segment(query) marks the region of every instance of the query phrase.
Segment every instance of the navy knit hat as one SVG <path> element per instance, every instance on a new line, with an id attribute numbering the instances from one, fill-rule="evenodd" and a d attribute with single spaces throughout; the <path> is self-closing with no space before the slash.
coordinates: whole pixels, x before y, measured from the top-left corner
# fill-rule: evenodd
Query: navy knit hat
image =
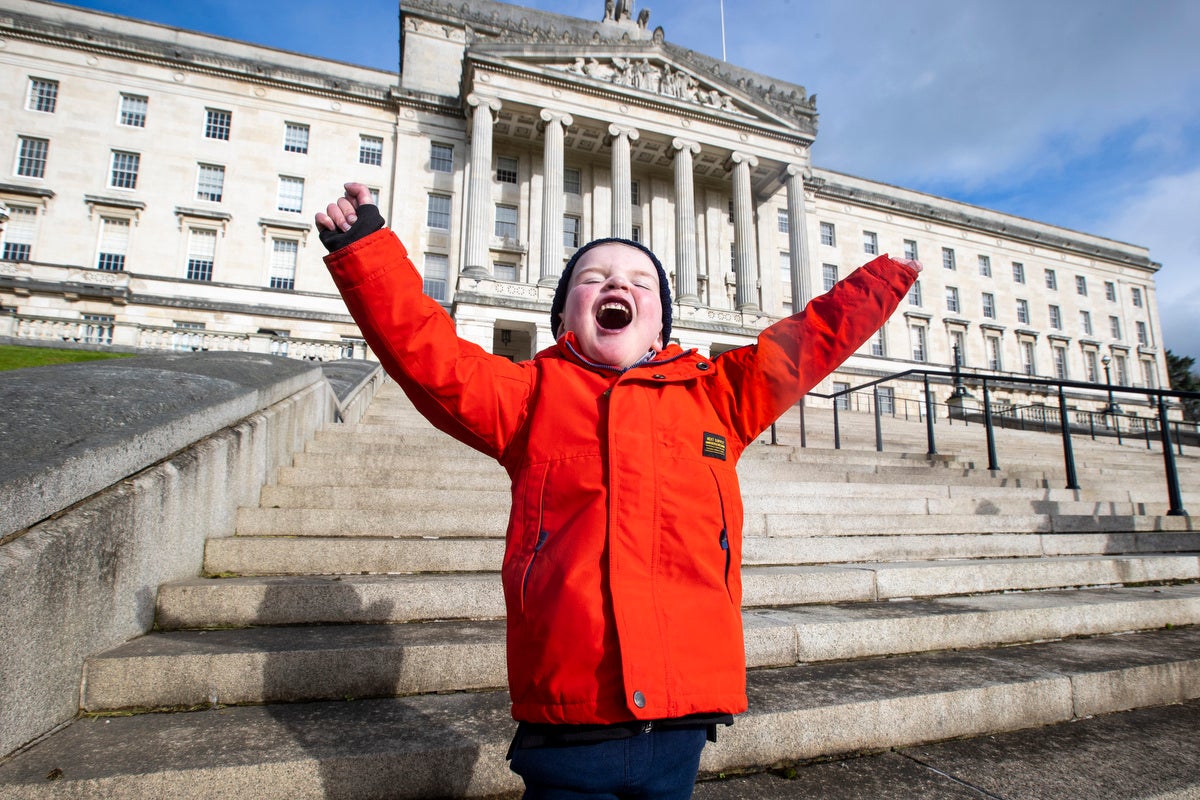
<path id="1" fill-rule="evenodd" d="M 662 264 L 652 251 L 640 243 L 623 238 L 611 237 L 592 241 L 577 249 L 564 268 L 554 295 L 551 308 L 551 327 L 553 334 L 557 337 L 572 274 L 576 264 L 582 255 L 594 247 L 605 244 L 616 243 L 634 248 L 644 253 L 649 259 L 657 271 L 659 279 L 662 310 L 662 339 L 664 346 L 670 341 L 672 318 L 672 310 L 670 284 Z"/>

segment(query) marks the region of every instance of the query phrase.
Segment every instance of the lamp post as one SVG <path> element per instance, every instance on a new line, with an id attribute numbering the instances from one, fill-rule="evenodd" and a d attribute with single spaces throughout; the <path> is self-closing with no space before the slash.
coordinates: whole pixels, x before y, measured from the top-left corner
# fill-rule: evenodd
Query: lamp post
<path id="1" fill-rule="evenodd" d="M 1116 415 L 1121 413 L 1121 409 L 1115 402 L 1112 387 L 1110 368 L 1111 358 L 1108 354 L 1101 359 L 1103 365 L 1108 391 L 1108 403 L 1101 412 L 1107 415 Z"/>

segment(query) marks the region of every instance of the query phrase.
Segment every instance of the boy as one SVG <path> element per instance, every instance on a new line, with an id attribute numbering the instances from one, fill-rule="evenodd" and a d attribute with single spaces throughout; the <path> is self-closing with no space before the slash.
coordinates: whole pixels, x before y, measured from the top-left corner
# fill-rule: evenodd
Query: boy
<path id="1" fill-rule="evenodd" d="M 687 798 L 691 794 L 704 742 L 746 707 L 740 573 L 742 510 L 735 465 L 744 448 L 878 329 L 905 295 L 921 265 L 878 257 L 797 314 L 766 329 L 754 344 L 709 359 L 670 343 L 671 305 L 668 279 L 655 254 L 632 240 L 604 239 L 579 248 L 565 266 L 553 300 L 550 319 L 557 343 L 517 365 L 456 337 L 454 323 L 438 304 L 422 294 L 422 280 L 360 184 L 350 183 L 343 197 L 315 217 L 333 278 L 372 349 L 422 414 L 443 431 L 500 461 L 512 479 L 512 498 L 502 573 L 507 612 L 509 689 L 518 730 L 509 754 L 530 798 L 625 797 Z"/>

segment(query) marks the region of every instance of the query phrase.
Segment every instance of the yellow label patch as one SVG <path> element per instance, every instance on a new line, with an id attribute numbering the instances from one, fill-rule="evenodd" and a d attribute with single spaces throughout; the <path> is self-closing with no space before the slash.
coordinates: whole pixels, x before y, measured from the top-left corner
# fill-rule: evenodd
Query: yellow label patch
<path id="1" fill-rule="evenodd" d="M 725 437 L 716 434 L 704 432 L 702 454 L 706 457 L 716 458 L 722 460 L 726 460 L 726 456 L 727 446 Z"/>

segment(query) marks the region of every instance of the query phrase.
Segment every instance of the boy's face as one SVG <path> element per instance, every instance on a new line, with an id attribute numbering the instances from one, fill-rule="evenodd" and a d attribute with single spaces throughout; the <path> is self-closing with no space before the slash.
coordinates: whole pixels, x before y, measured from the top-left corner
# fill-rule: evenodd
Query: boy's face
<path id="1" fill-rule="evenodd" d="M 607 243 L 588 250 L 576 264 L 571 277 L 562 318 L 562 329 L 556 335 L 574 330 L 582 355 L 598 363 L 624 368 L 636 362 L 652 349 L 658 351 L 662 349 L 662 308 L 658 272 L 648 257 L 640 250 L 618 243 Z"/>

